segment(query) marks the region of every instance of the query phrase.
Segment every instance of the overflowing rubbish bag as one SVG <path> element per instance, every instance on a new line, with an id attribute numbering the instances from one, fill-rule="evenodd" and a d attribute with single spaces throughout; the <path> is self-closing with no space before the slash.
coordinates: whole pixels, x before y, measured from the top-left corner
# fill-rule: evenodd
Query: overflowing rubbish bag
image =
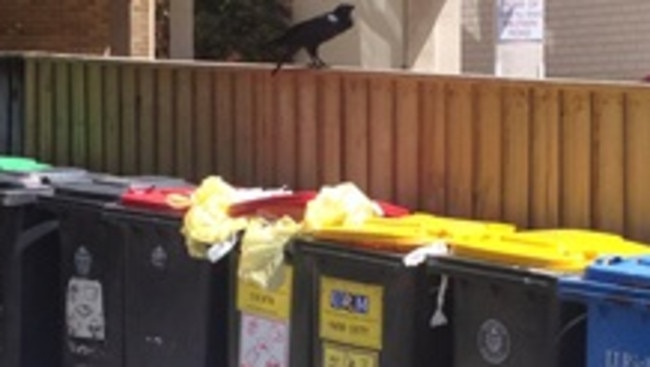
<path id="1" fill-rule="evenodd" d="M 371 200 L 357 187 L 351 183 L 323 187 L 319 192 L 295 192 L 285 189 L 235 188 L 220 177 L 207 177 L 190 197 L 170 197 L 173 205 L 187 208 L 182 230 L 189 254 L 194 257 L 216 262 L 222 259 L 239 243 L 241 252 L 238 275 L 242 279 L 251 281 L 266 289 L 272 289 L 282 284 L 285 245 L 296 235 L 337 227 L 358 227 L 368 220 L 385 216 L 400 216 L 408 213 L 406 209 Z"/>

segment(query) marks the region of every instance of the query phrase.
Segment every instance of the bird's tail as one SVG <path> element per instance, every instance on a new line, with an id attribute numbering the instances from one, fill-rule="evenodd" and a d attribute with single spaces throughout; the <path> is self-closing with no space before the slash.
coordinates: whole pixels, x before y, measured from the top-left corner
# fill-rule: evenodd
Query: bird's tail
<path id="1" fill-rule="evenodd" d="M 283 64 L 287 62 L 297 51 L 298 50 L 294 48 L 290 48 L 290 49 L 283 53 L 281 57 L 277 61 L 275 69 L 272 71 L 272 75 L 276 75 L 278 71 L 282 68 Z"/>

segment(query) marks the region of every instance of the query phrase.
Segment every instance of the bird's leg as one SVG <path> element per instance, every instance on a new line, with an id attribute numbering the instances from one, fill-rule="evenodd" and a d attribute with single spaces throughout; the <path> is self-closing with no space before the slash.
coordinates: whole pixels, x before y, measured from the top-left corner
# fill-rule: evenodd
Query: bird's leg
<path id="1" fill-rule="evenodd" d="M 317 47 L 314 51 L 314 55 L 317 63 L 317 67 L 322 68 L 327 67 L 327 64 L 321 59 L 319 55 L 318 49 Z"/>
<path id="2" fill-rule="evenodd" d="M 311 46 L 307 48 L 308 55 L 309 53 L 310 61 L 309 66 L 313 68 L 321 68 L 327 65 L 322 61 L 318 55 L 318 47 L 316 46 Z"/>

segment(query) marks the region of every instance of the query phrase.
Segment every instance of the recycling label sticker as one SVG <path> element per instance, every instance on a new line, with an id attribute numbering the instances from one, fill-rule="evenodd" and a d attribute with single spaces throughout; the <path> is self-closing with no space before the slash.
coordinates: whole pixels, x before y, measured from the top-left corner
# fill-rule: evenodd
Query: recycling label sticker
<path id="1" fill-rule="evenodd" d="M 102 284 L 98 281 L 76 278 L 71 278 L 68 283 L 66 298 L 66 320 L 68 336 L 76 338 L 101 341 L 105 340 L 105 320 L 103 304 Z"/>
<path id="2" fill-rule="evenodd" d="M 239 363 L 239 367 L 289 367 L 289 323 L 270 319 L 245 313 L 241 313 L 240 348 Z"/>
<path id="3" fill-rule="evenodd" d="M 324 342 L 323 347 L 323 367 L 379 367 L 379 352 L 375 351 L 346 347 L 331 343 Z"/>

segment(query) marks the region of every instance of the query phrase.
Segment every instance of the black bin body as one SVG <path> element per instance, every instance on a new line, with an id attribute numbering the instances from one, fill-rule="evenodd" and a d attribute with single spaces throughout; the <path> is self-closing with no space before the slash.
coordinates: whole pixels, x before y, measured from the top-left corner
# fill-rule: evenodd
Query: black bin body
<path id="1" fill-rule="evenodd" d="M 429 264 L 432 273 L 449 275 L 454 291 L 454 308 L 451 316 L 455 325 L 454 336 L 454 349 L 455 367 L 490 367 L 494 366 L 513 367 L 550 367 L 554 366 L 571 367 L 584 365 L 585 308 L 577 303 L 560 302 L 557 297 L 557 276 L 551 274 L 448 257 L 430 259 Z"/>
<path id="2" fill-rule="evenodd" d="M 62 182 L 82 182 L 88 180 L 86 171 L 74 168 L 50 168 L 28 172 L 18 172 L 4 171 L 0 174 L 0 367 L 17 367 L 60 366 L 61 357 L 60 344 L 63 320 L 62 313 L 62 297 L 58 275 L 60 270 L 60 247 L 58 235 L 59 223 L 57 218 L 48 211 L 42 209 L 38 203 L 41 197 L 52 195 L 51 184 Z"/>
<path id="3" fill-rule="evenodd" d="M 60 332 L 62 323 L 61 296 L 58 277 L 60 253 L 57 235 L 57 222 L 52 215 L 39 209 L 36 204 L 36 190 L 26 189 L 11 189 L 1 188 L 0 194 L 0 366 L 5 367 L 27 366 L 32 367 L 60 366 Z"/>
<path id="4" fill-rule="evenodd" d="M 116 231 L 103 219 L 106 205 L 116 202 L 128 188 L 164 184 L 178 184 L 178 180 L 142 177 L 123 178 L 95 175 L 92 182 L 58 184 L 52 197 L 41 199 L 42 206 L 56 214 L 60 223 L 61 259 L 60 279 L 62 283 L 64 324 L 62 335 L 62 367 L 124 367 L 125 309 L 124 290 L 125 243 L 115 235 Z"/>
<path id="5" fill-rule="evenodd" d="M 113 242 L 121 241 L 125 250 L 124 297 L 125 367 L 172 367 L 176 366 L 213 367 L 226 365 L 227 327 L 228 262 L 213 264 L 206 261 L 191 258 L 187 252 L 184 239 L 180 233 L 182 218 L 179 214 L 158 212 L 113 205 L 106 213 L 106 218 L 115 228 L 109 235 Z"/>
<path id="6" fill-rule="evenodd" d="M 435 310 L 440 281 L 438 276 L 428 273 L 425 265 L 409 268 L 404 266 L 402 255 L 304 239 L 298 239 L 294 245 L 297 276 L 300 282 L 307 282 L 310 291 L 298 297 L 309 297 L 306 302 L 312 307 L 315 315 L 312 322 L 311 347 L 314 353 L 311 365 L 315 367 L 339 366 L 424 367 L 451 367 L 451 324 L 431 328 L 430 322 Z M 451 304 L 447 302 L 445 307 L 449 308 Z"/>
<path id="7" fill-rule="evenodd" d="M 253 367 L 271 365 L 279 367 L 292 367 L 311 366 L 312 351 L 310 347 L 312 331 L 311 321 L 313 316 L 309 291 L 311 284 L 297 280 L 297 274 L 302 272 L 299 264 L 293 263 L 293 252 L 289 249 L 286 254 L 284 283 L 278 290 L 268 291 L 251 284 L 244 284 L 237 275 L 240 256 L 239 251 L 232 251 L 225 261 L 230 261 L 229 352 L 229 367 L 249 366 Z"/>

